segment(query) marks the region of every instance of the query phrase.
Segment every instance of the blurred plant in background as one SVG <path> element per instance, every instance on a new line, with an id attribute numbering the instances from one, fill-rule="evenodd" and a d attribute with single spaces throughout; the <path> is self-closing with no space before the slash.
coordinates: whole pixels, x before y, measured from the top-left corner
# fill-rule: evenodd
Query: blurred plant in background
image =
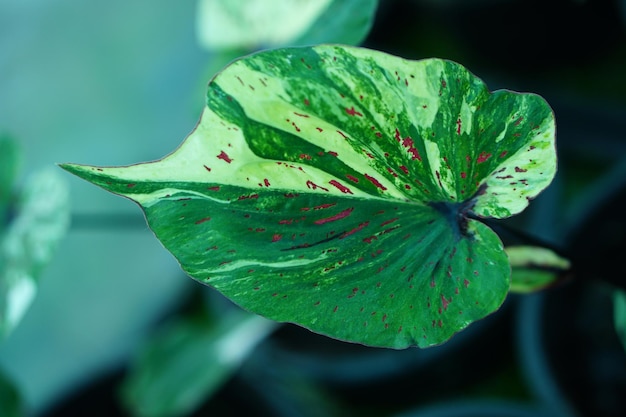
<path id="1" fill-rule="evenodd" d="M 18 191 L 14 188 L 20 164 L 20 150 L 18 144 L 8 136 L 0 136 L 0 327 L 0 344 L 19 323 L 34 299 L 37 291 L 38 281 L 46 265 L 50 262 L 59 243 L 66 233 L 69 225 L 69 191 L 65 181 L 52 166 L 30 174 L 23 186 Z M 16 391 L 0 372 L 0 413 L 9 416 L 18 415 L 20 404 L 19 396 Z"/>
<path id="2" fill-rule="evenodd" d="M 537 0 L 464 1 L 386 0 L 380 2 L 334 1 L 295 9 L 312 13 L 296 21 L 311 23 L 307 30 L 277 31 L 267 38 L 257 32 L 268 25 L 249 23 L 243 44 L 221 44 L 210 40 L 215 33 L 193 25 L 221 12 L 236 16 L 241 2 L 191 2 L 155 4 L 147 0 L 113 1 L 98 5 L 73 0 L 0 2 L 0 123 L 19 138 L 25 167 L 43 166 L 66 161 L 83 161 L 97 166 L 156 159 L 170 150 L 173 138 L 184 138 L 199 116 L 207 80 L 234 58 L 264 47 L 334 42 L 358 44 L 413 59 L 435 56 L 453 59 L 481 75 L 492 89 L 504 87 L 540 93 L 555 108 L 560 162 L 557 179 L 523 216 L 506 222 L 506 226 L 540 238 L 567 254 L 575 269 L 570 281 L 537 294 L 510 297 L 500 311 L 442 346 L 425 350 L 388 351 L 331 341 L 287 325 L 279 327 L 242 313 L 218 295 L 181 277 L 178 266 L 157 243 L 134 206 L 71 178 L 72 227 L 42 274 L 37 296 L 18 326 L 0 346 L 0 364 L 11 384 L 0 382 L 0 405 L 14 408 L 22 401 L 29 415 L 240 415 L 504 416 L 508 415 L 615 416 L 623 415 L 626 367 L 623 345 L 626 320 L 622 255 L 626 246 L 626 227 L 622 212 L 626 199 L 626 79 L 625 5 L 623 1 L 559 1 L 548 4 Z M 278 23 L 280 13 L 270 12 L 271 17 L 219 18 L 211 27 L 235 21 Z M 505 244 L 524 244 L 502 231 Z"/>

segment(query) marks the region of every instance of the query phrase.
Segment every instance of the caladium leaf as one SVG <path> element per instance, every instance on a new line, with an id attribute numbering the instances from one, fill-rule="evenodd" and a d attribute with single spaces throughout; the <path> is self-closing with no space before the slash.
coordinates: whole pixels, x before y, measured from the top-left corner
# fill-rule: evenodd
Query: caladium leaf
<path id="1" fill-rule="evenodd" d="M 500 91 L 490 93 L 484 83 L 459 64 L 439 59 L 411 61 L 367 49 L 335 45 L 268 50 L 235 61 L 209 83 L 207 105 L 197 127 L 174 153 L 158 161 L 125 167 L 99 168 L 66 163 L 64 169 L 140 204 L 153 231 L 190 276 L 221 291 L 244 308 L 278 321 L 294 322 L 322 334 L 368 345 L 399 348 L 440 344 L 471 323 L 498 309 L 509 290 L 510 266 L 498 235 L 477 219 L 481 217 L 503 218 L 519 212 L 552 180 L 556 169 L 554 113 L 540 96 Z"/>

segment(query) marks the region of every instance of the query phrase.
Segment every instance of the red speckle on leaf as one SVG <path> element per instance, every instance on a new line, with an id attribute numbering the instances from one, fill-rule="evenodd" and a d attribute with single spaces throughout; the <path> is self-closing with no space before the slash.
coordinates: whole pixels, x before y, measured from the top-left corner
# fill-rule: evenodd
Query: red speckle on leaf
<path id="1" fill-rule="evenodd" d="M 399 143 L 401 140 L 401 136 L 399 131 L 396 127 L 395 132 L 395 138 Z"/>
<path id="2" fill-rule="evenodd" d="M 397 178 L 398 176 L 398 174 L 394 172 L 391 168 L 387 167 L 387 171 L 392 175 Z"/>
<path id="3" fill-rule="evenodd" d="M 338 153 L 333 151 L 328 151 L 328 154 L 332 156 L 337 157 L 338 155 Z"/>
<path id="4" fill-rule="evenodd" d="M 499 155 L 499 158 L 504 158 L 508 153 L 508 151 L 504 150 L 506 151 L 502 151 Z"/>
<path id="5" fill-rule="evenodd" d="M 412 155 L 412 160 L 416 160 L 420 161 L 422 160 L 421 156 L 419 152 L 414 146 L 414 142 L 412 138 L 408 136 L 402 140 L 402 146 L 408 149 L 406 151 Z"/>
<path id="6" fill-rule="evenodd" d="M 338 130 L 337 129 L 337 133 L 339 133 L 344 139 L 348 139 L 348 138 L 342 131 Z"/>
<path id="7" fill-rule="evenodd" d="M 217 157 L 217 158 L 226 161 L 224 162 L 231 163 L 232 161 L 232 159 L 225 153 L 227 152 L 222 151 L 221 152 Z"/>
<path id="8" fill-rule="evenodd" d="M 377 236 L 372 236 L 365 238 L 362 240 L 366 243 L 371 244 L 373 240 L 377 240 Z M 373 256 L 375 256 L 374 254 Z"/>
<path id="9" fill-rule="evenodd" d="M 336 205 L 336 203 L 325 203 L 327 204 L 323 204 L 313 207 L 313 210 L 319 210 L 326 209 L 332 207 Z"/>
<path id="10" fill-rule="evenodd" d="M 369 225 L 369 221 L 367 221 L 362 223 L 361 223 L 356 227 L 345 233 L 339 237 L 339 239 L 343 239 L 361 230 L 365 227 Z"/>
<path id="11" fill-rule="evenodd" d="M 333 180 L 329 181 L 329 183 L 338 189 L 343 193 L 348 194 L 353 194 L 351 190 L 347 187 L 335 180 Z"/>
<path id="12" fill-rule="evenodd" d="M 409 171 L 407 167 L 403 165 L 399 167 L 401 171 L 402 170 L 405 174 L 409 174 Z"/>
<path id="13" fill-rule="evenodd" d="M 206 217 L 196 221 L 195 224 L 197 225 L 205 222 L 211 220 L 211 218 L 210 217 Z"/>
<path id="14" fill-rule="evenodd" d="M 314 223 L 319 225 L 334 221 L 336 221 L 344 218 L 350 215 L 353 210 L 353 208 L 349 208 L 347 209 L 342 211 L 330 217 L 319 219 L 314 222 Z"/>
<path id="15" fill-rule="evenodd" d="M 383 227 L 396 221 L 400 218 L 396 217 L 385 221 L 380 224 L 380 227 Z"/>
<path id="16" fill-rule="evenodd" d="M 364 174 L 365 177 L 377 187 L 384 191 L 388 189 L 382 185 L 377 179 L 373 177 L 368 175 L 369 174 Z"/>
<path id="17" fill-rule="evenodd" d="M 238 200 L 254 199 L 258 199 L 259 197 L 259 195 L 257 194 L 252 194 L 250 195 L 243 195 L 238 198 Z"/>
<path id="18" fill-rule="evenodd" d="M 435 288 L 436 284 L 433 278 L 430 283 L 430 287 L 433 288 Z"/>
<path id="19" fill-rule="evenodd" d="M 264 185 L 267 187 L 271 186 L 270 185 L 270 183 L 268 179 L 264 179 Z"/>
<path id="20" fill-rule="evenodd" d="M 360 182 L 359 181 L 357 178 L 349 174 L 347 174 L 346 177 L 350 180 L 356 183 Z"/>
<path id="21" fill-rule="evenodd" d="M 446 299 L 444 295 L 441 295 L 441 299 L 442 305 L 444 310 L 447 310 L 448 306 L 451 301 L 451 299 L 449 300 Z"/>
<path id="22" fill-rule="evenodd" d="M 466 279 L 464 279 L 463 283 L 466 289 L 467 288 L 468 288 L 470 284 L 470 281 Z"/>
<path id="23" fill-rule="evenodd" d="M 316 127 L 316 128 L 319 132 L 323 132 L 323 129 L 319 127 Z"/>
<path id="24" fill-rule="evenodd" d="M 520 173 L 522 173 L 527 172 L 527 169 L 523 169 L 518 167 L 515 167 L 515 172 Z"/>
<path id="25" fill-rule="evenodd" d="M 288 193 L 284 194 L 284 197 L 287 198 L 295 198 L 299 196 L 299 194 L 295 193 Z"/>
<path id="26" fill-rule="evenodd" d="M 346 113 L 352 116 L 357 116 L 362 117 L 363 115 L 363 114 L 355 110 L 354 106 L 350 107 L 352 108 L 346 108 Z"/>
<path id="27" fill-rule="evenodd" d="M 302 153 L 304 154 L 300 154 L 299 157 L 301 159 L 311 160 L 313 158 L 310 155 L 306 154 Z"/>
<path id="28" fill-rule="evenodd" d="M 524 119 L 523 117 L 519 117 L 514 123 L 515 126 L 519 126 L 520 124 Z"/>
<path id="29" fill-rule="evenodd" d="M 281 240 L 283 236 L 282 234 L 274 234 L 272 237 L 272 242 L 277 242 Z"/>
<path id="30" fill-rule="evenodd" d="M 461 172 L 460 175 L 462 179 L 465 179 L 467 176 L 466 172 Z"/>
<path id="31" fill-rule="evenodd" d="M 353 287 L 351 294 L 346 297 L 348 298 L 352 298 L 357 294 L 358 290 L 358 289 L 356 286 L 354 289 Z"/>
<path id="32" fill-rule="evenodd" d="M 333 310 L 333 313 L 337 312 L 338 308 L 338 306 L 335 306 Z"/>
<path id="33" fill-rule="evenodd" d="M 294 112 L 295 115 L 301 117 L 305 118 L 309 118 L 310 117 L 309 115 L 296 112 Z"/>
<path id="34" fill-rule="evenodd" d="M 306 184 L 307 186 L 307 188 L 315 190 L 315 189 L 319 188 L 325 191 L 329 191 L 327 188 L 323 187 L 320 186 L 314 183 L 310 180 L 307 180 Z"/>
<path id="35" fill-rule="evenodd" d="M 460 118 L 458 118 L 456 122 L 457 127 L 456 129 L 457 135 L 460 135 L 461 133 L 462 122 Z"/>
<path id="36" fill-rule="evenodd" d="M 207 187 L 208 190 L 214 191 L 218 191 L 220 190 L 220 186 L 213 186 L 211 187 Z"/>
<path id="37" fill-rule="evenodd" d="M 304 103 L 307 107 L 308 106 L 310 105 L 310 101 L 308 99 L 304 99 Z"/>
<path id="38" fill-rule="evenodd" d="M 211 172 L 211 167 L 210 169 L 207 165 L 203 165 L 205 169 L 209 172 Z"/>
<path id="39" fill-rule="evenodd" d="M 485 152 L 481 152 L 477 158 L 476 162 L 479 164 L 486 162 L 492 155 L 492 154 Z"/>
<path id="40" fill-rule="evenodd" d="M 127 188 L 132 188 L 136 186 L 136 184 L 134 183 L 129 183 L 128 185 L 127 183 Z"/>

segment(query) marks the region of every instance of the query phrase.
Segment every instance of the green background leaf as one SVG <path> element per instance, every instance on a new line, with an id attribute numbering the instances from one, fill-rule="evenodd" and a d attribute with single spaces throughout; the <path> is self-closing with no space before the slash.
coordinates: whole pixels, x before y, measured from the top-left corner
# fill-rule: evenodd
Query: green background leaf
<path id="1" fill-rule="evenodd" d="M 626 351 L 626 291 L 620 290 L 615 290 L 613 295 L 614 303 L 614 319 L 616 331 Z"/>
<path id="2" fill-rule="evenodd" d="M 532 246 L 510 246 L 505 248 L 512 268 L 511 285 L 511 291 L 519 293 L 528 293 L 540 290 L 555 282 L 559 277 L 570 269 L 571 265 L 568 260 L 558 255 L 553 251 L 547 248 Z"/>
<path id="3" fill-rule="evenodd" d="M 10 137 L 0 133 L 0 216 L 0 230 L 4 229 L 8 206 L 12 195 L 14 181 L 17 174 L 20 160 L 20 155 L 19 148 L 14 140 Z"/>
<path id="4" fill-rule="evenodd" d="M 96 168 L 64 164 L 66 169 L 110 191 L 128 197 L 142 205 L 151 228 L 191 276 L 214 287 L 245 308 L 278 321 L 292 321 L 325 335 L 370 345 L 396 347 L 439 345 L 465 326 L 499 308 L 509 288 L 509 263 L 497 235 L 482 223 L 466 218 L 470 210 L 483 217 L 506 217 L 522 210 L 552 180 L 556 167 L 553 114 L 539 96 L 501 91 L 490 94 L 485 85 L 460 65 L 443 60 L 408 61 L 379 52 L 350 47 L 320 46 L 268 51 L 237 60 L 211 82 L 207 98 L 208 105 L 197 128 L 176 152 L 157 162 L 119 168 Z"/>
<path id="5" fill-rule="evenodd" d="M 201 0 L 198 4 L 197 32 L 200 44 L 211 50 L 234 49 L 245 49 L 249 51 L 269 47 L 307 45 L 332 42 L 354 45 L 359 44 L 369 32 L 378 4 L 378 0 L 283 0 L 279 2 L 260 0 Z"/>
<path id="6" fill-rule="evenodd" d="M 227 317 L 221 319 L 219 323 L 212 326 L 205 320 L 182 318 L 165 326 L 143 349 L 133 365 L 122 387 L 122 392 L 126 406 L 135 416 L 152 417 L 187 415 L 195 409 L 226 381 L 240 366 L 246 359 L 252 350 L 276 327 L 276 323 L 240 312 L 236 312 Z"/>
<path id="7" fill-rule="evenodd" d="M 21 417 L 26 415 L 23 410 L 22 401 L 18 391 L 12 382 L 6 377 L 2 371 L 0 371 L 0 414 L 4 417 Z"/>
<path id="8" fill-rule="evenodd" d="M 49 168 L 32 174 L 21 191 L 16 208 L 17 213 L 1 240 L 0 253 L 0 337 L 6 337 L 19 322 L 35 296 L 39 277 L 43 269 L 50 261 L 60 241 L 65 235 L 69 225 L 69 191 L 65 181 L 55 169 Z"/>

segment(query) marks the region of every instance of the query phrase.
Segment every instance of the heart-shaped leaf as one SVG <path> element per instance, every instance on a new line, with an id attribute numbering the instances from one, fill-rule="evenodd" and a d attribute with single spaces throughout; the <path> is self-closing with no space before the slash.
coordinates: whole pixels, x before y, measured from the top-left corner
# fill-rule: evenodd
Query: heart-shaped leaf
<path id="1" fill-rule="evenodd" d="M 153 231 L 190 276 L 217 289 L 244 308 L 278 321 L 294 322 L 322 334 L 369 345 L 402 348 L 413 345 L 428 346 L 444 342 L 456 332 L 500 307 L 509 289 L 510 265 L 498 236 L 476 218 L 485 217 L 503 218 L 519 212 L 552 181 L 556 168 L 553 113 L 545 101 L 537 95 L 498 91 L 490 93 L 483 82 L 457 63 L 438 59 L 411 61 L 367 49 L 334 45 L 279 49 L 247 56 L 233 63 L 210 82 L 205 111 L 197 127 L 175 152 L 159 161 L 125 167 L 101 168 L 69 164 L 62 167 L 108 190 L 139 202 Z"/>

